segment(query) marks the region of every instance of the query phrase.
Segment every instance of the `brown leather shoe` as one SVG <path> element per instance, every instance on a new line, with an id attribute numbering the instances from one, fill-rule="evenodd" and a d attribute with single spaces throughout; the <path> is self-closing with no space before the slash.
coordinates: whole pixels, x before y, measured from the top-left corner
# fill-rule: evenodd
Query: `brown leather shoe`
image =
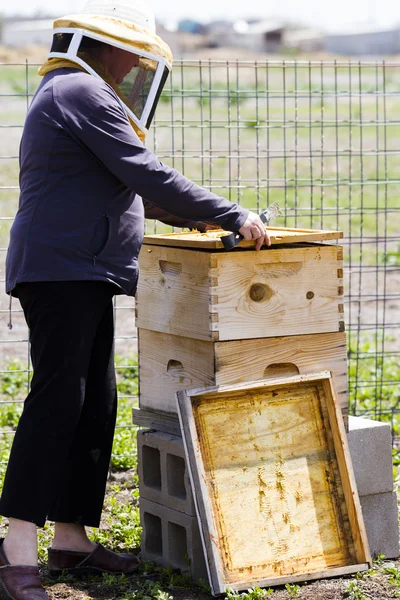
<path id="1" fill-rule="evenodd" d="M 41 584 L 39 577 L 39 569 L 34 566 L 18 566 L 10 565 L 4 551 L 3 544 L 4 540 L 0 539 L 0 598 L 3 600 L 50 600 Z"/>
<path id="2" fill-rule="evenodd" d="M 134 572 L 139 566 L 139 561 L 136 556 L 124 553 L 119 554 L 107 549 L 99 543 L 92 553 L 79 552 L 67 550 L 58 550 L 48 549 L 48 568 L 50 576 L 57 576 L 65 572 L 69 574 L 80 576 L 88 574 L 110 573 L 111 574 L 124 574 L 128 575 Z"/>

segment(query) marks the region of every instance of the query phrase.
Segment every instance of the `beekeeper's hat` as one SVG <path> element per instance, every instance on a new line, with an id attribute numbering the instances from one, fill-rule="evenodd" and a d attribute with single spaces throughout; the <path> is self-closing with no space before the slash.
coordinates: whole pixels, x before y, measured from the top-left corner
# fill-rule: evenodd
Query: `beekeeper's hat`
<path id="1" fill-rule="evenodd" d="M 94 76 L 101 76 L 86 62 L 83 48 L 87 48 L 87 38 L 100 41 L 132 53 L 139 57 L 139 64 L 132 69 L 119 86 L 120 90 L 119 94 L 128 115 L 145 135 L 153 118 L 155 109 L 172 64 L 172 53 L 167 44 L 156 34 L 154 15 L 147 0 L 88 0 L 82 12 L 78 14 L 73 14 L 57 19 L 54 23 L 54 36 L 49 58 L 64 58 L 79 64 Z"/>

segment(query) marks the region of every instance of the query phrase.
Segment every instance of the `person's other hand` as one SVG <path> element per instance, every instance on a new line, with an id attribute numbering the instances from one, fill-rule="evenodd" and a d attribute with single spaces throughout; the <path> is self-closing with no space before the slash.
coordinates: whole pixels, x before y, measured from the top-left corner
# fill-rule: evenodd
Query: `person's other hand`
<path id="1" fill-rule="evenodd" d="M 264 243 L 268 246 L 270 246 L 271 242 L 267 231 L 264 224 L 256 213 L 250 212 L 245 222 L 239 230 L 239 233 L 247 240 L 255 240 L 256 244 L 255 249 L 259 251 Z"/>

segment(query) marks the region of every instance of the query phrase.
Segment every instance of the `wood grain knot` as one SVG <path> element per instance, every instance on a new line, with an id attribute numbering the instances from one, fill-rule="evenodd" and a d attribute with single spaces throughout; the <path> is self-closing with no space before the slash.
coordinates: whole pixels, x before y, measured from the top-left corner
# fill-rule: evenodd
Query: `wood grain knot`
<path id="1" fill-rule="evenodd" d="M 314 292 L 310 291 L 308 291 L 306 295 L 306 298 L 310 300 L 315 297 L 313 296 L 315 295 Z"/>
<path id="2" fill-rule="evenodd" d="M 182 270 L 182 264 L 163 260 L 159 260 L 159 263 L 160 269 L 163 274 L 173 276 L 177 276 L 181 274 Z"/>
<path id="3" fill-rule="evenodd" d="M 268 286 L 264 284 L 260 283 L 255 283 L 250 287 L 249 294 L 250 298 L 255 302 L 259 302 L 267 300 L 271 298 L 274 294 L 273 290 Z"/>

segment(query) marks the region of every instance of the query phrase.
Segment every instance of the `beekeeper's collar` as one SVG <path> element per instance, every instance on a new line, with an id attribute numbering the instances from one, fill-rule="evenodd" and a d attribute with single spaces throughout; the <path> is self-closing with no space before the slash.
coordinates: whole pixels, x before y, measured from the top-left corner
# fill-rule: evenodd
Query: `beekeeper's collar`
<path id="1" fill-rule="evenodd" d="M 81 48 L 83 38 L 88 37 L 122 49 L 138 56 L 139 64 L 133 68 L 118 87 L 120 91 L 119 95 L 127 115 L 145 135 L 153 118 L 158 101 L 171 68 L 172 56 L 170 49 L 156 34 L 129 21 L 104 15 L 80 14 L 82 15 L 71 15 L 58 19 L 54 23 L 54 36 L 49 58 L 67 59 L 79 65 L 94 76 L 102 78 L 98 73 L 85 59 L 86 51 Z"/>

